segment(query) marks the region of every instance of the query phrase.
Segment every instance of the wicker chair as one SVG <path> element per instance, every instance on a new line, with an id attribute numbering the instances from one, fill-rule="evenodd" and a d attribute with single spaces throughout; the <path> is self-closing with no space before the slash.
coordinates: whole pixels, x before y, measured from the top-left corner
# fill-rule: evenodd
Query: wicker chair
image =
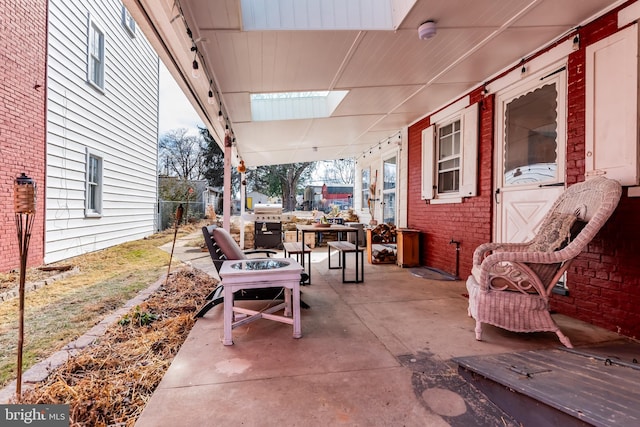
<path id="1" fill-rule="evenodd" d="M 468 314 L 476 320 L 475 332 L 477 341 L 482 339 L 482 322 L 515 332 L 551 331 L 556 333 L 562 343 L 567 347 L 572 348 L 570 340 L 562 332 L 552 318 L 549 311 L 549 298 L 553 288 L 569 266 L 572 260 L 581 253 L 606 222 L 616 208 L 621 195 L 621 187 L 618 182 L 601 177 L 596 177 L 569 187 L 556 201 L 541 223 L 538 233 L 531 241 L 523 243 L 487 243 L 479 246 L 474 253 L 472 274 L 466 284 L 469 294 Z"/>

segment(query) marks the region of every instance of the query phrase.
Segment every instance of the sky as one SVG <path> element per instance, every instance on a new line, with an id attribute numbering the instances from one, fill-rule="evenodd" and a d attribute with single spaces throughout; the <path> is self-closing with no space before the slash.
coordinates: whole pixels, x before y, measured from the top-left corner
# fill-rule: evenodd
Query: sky
<path id="1" fill-rule="evenodd" d="M 197 133 L 197 126 L 203 127 L 204 125 L 187 99 L 162 62 L 160 62 L 160 78 L 159 82 L 160 86 L 159 107 L 159 131 L 160 136 L 169 130 L 183 128 L 193 130 L 193 134 Z"/>

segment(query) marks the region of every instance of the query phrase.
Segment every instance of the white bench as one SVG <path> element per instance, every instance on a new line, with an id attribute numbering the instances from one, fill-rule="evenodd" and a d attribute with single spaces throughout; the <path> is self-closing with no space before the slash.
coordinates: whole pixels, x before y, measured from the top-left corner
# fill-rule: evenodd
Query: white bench
<path id="1" fill-rule="evenodd" d="M 307 254 L 307 270 L 308 280 L 304 283 L 310 283 L 311 269 L 311 250 L 309 246 L 300 242 L 283 242 L 284 253 L 284 257 L 288 257 L 295 254 L 297 260 L 304 268 L 305 264 L 304 255 Z"/>
<path id="2" fill-rule="evenodd" d="M 342 279 L 343 283 L 358 283 L 363 282 L 364 276 L 364 248 L 358 247 L 353 243 L 345 241 L 327 241 L 328 255 L 328 269 L 342 269 Z M 346 253 L 355 253 L 355 280 L 346 280 L 345 276 L 346 262 Z M 331 266 L 331 249 L 337 250 L 339 253 L 339 262 L 338 266 Z M 358 260 L 358 253 L 360 256 L 360 260 Z"/>

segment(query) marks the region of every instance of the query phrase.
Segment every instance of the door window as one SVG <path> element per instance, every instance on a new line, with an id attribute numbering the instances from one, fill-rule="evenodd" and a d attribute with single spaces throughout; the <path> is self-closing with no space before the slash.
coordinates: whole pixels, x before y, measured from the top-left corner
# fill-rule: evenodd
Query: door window
<path id="1" fill-rule="evenodd" d="M 557 154 L 558 142 L 558 122 L 557 102 L 558 94 L 555 83 L 545 85 L 514 99 L 506 104 L 505 113 L 504 185 L 527 184 L 557 180 L 558 158 Z"/>
<path id="2" fill-rule="evenodd" d="M 396 177 L 397 171 L 396 158 L 395 156 L 383 161 L 383 222 L 388 223 L 395 224 L 396 200 Z"/>

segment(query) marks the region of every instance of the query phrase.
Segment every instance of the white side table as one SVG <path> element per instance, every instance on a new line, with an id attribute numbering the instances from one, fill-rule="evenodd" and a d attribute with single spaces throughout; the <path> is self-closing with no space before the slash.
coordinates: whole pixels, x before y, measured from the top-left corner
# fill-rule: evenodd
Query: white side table
<path id="1" fill-rule="evenodd" d="M 292 258 L 253 258 L 255 259 L 225 261 L 220 269 L 219 276 L 221 277 L 224 294 L 224 334 L 223 345 L 233 345 L 232 328 L 263 318 L 293 325 L 293 339 L 302 337 L 300 314 L 300 280 L 303 267 Z M 246 289 L 267 288 L 270 287 L 284 287 L 285 302 L 261 311 L 257 311 L 234 306 L 234 292 Z M 234 313 L 241 313 L 248 316 L 236 321 Z M 284 308 L 284 315 L 272 314 Z"/>

